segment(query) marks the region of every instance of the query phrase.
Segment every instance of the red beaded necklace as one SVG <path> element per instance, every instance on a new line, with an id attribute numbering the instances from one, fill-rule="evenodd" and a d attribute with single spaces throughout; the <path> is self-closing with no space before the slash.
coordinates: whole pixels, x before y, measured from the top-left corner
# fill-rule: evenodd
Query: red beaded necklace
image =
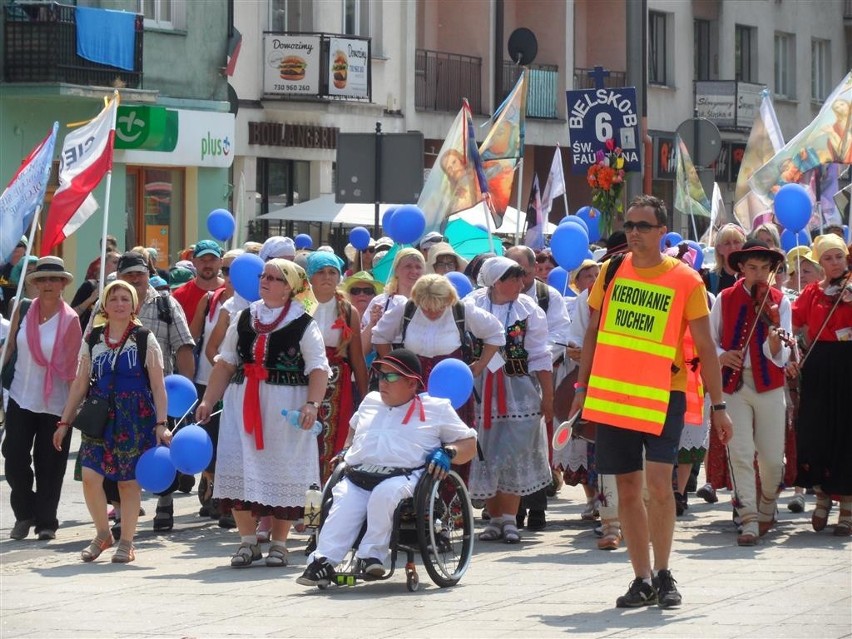
<path id="1" fill-rule="evenodd" d="M 291 300 L 288 299 L 281 312 L 272 322 L 266 323 L 261 322 L 256 316 L 252 318 L 252 327 L 255 332 L 259 334 L 267 334 L 275 330 L 280 325 L 290 308 Z"/>
<path id="2" fill-rule="evenodd" d="M 107 323 L 104 333 L 104 337 L 105 345 L 111 350 L 113 350 L 120 346 L 127 338 L 134 327 L 133 322 L 130 322 L 120 338 L 116 341 L 112 341 L 109 334 L 110 328 Z"/>

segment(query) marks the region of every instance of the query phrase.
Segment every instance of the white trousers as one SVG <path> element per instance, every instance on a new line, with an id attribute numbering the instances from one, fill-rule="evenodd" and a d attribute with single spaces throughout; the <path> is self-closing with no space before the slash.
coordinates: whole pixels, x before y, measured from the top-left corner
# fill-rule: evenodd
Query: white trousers
<path id="1" fill-rule="evenodd" d="M 755 391 L 752 369 L 744 369 L 742 374 L 743 384 L 741 389 L 733 394 L 724 394 L 728 414 L 733 423 L 733 436 L 728 445 L 729 462 L 735 491 L 736 506 L 744 524 L 753 521 L 767 522 L 773 520 L 784 469 L 783 463 L 786 411 L 784 387 L 761 393 Z M 758 469 L 761 485 L 761 496 L 757 495 L 754 467 L 755 452 L 757 453 Z"/>
<path id="2" fill-rule="evenodd" d="M 355 555 L 360 559 L 375 558 L 385 563 L 389 553 L 389 545 L 393 527 L 393 514 L 401 501 L 413 496 L 415 487 L 422 473 L 423 469 L 412 472 L 408 477 L 403 475 L 389 478 L 383 481 L 371 491 L 358 488 L 347 477 L 337 483 L 332 490 L 333 500 L 331 509 L 318 537 L 316 551 L 309 557 L 309 562 L 318 557 L 325 558 L 334 565 L 340 563 L 352 548 L 366 519 L 367 528 Z"/>

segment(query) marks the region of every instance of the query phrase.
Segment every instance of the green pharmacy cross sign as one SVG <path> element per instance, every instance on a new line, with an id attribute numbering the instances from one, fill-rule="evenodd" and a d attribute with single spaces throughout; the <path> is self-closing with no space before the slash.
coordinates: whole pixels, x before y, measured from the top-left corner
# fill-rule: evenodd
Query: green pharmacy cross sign
<path id="1" fill-rule="evenodd" d="M 127 149 L 170 152 L 175 149 L 178 138 L 178 111 L 159 106 L 131 105 L 133 106 L 118 106 L 115 135 L 115 149 Z"/>

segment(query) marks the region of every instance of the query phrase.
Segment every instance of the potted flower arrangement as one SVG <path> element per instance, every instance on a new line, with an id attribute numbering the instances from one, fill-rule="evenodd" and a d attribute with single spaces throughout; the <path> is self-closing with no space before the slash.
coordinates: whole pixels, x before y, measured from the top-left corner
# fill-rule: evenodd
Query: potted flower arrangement
<path id="1" fill-rule="evenodd" d="M 613 219 L 623 213 L 623 192 L 625 173 L 622 149 L 616 146 L 614 139 L 610 138 L 605 141 L 606 152 L 599 149 L 596 153 L 596 162 L 587 170 L 587 181 L 592 190 L 592 204 L 602 213 L 599 227 L 602 236 L 607 237 L 612 232 Z"/>

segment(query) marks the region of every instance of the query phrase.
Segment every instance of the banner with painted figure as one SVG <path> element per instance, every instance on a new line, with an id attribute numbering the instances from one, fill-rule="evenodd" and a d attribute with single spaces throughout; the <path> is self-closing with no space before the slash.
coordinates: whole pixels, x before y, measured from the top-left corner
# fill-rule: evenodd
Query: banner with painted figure
<path id="1" fill-rule="evenodd" d="M 440 231 L 447 217 L 457 212 L 471 208 L 482 199 L 475 168 L 466 147 L 467 137 L 467 109 L 462 107 L 453 122 L 433 166 L 428 175 L 417 204 L 424 213 L 426 220 L 425 234 L 432 231 Z"/>
<path id="2" fill-rule="evenodd" d="M 772 208 L 770 200 L 752 191 L 748 181 L 752 175 L 774 157 L 784 146 L 783 137 L 768 90 L 764 90 L 758 113 L 754 120 L 739 170 L 735 194 L 734 215 L 737 222 L 746 230 L 751 229 L 755 218 Z"/>
<path id="3" fill-rule="evenodd" d="M 678 147 L 675 192 L 675 200 L 674 205 L 676 209 L 689 216 L 711 217 L 711 206 L 685 144 L 679 135 L 677 139 Z"/>
<path id="4" fill-rule="evenodd" d="M 815 119 L 788 143 L 771 159 L 753 174 L 748 183 L 756 193 L 773 199 L 776 192 L 785 184 L 794 182 L 798 183 L 806 172 L 820 165 L 829 163 L 852 164 L 852 117 L 850 117 L 850 107 L 852 103 L 852 71 L 850 71 L 824 102 L 823 106 Z"/>
<path id="5" fill-rule="evenodd" d="M 527 70 L 524 70 L 510 93 L 493 115 L 493 124 L 479 150 L 488 184 L 488 190 L 495 220 L 495 227 L 499 227 L 507 207 L 509 206 L 516 166 L 524 154 L 525 121 L 527 88 L 526 81 Z"/>

